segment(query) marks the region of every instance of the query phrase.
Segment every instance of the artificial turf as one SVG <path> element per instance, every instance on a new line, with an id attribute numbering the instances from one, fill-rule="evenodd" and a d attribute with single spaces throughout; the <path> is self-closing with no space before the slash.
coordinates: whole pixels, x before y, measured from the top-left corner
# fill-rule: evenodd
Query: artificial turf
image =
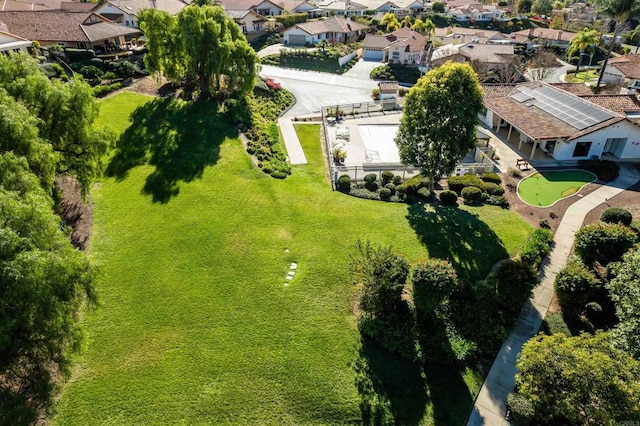
<path id="1" fill-rule="evenodd" d="M 597 179 L 592 173 L 582 170 L 561 170 L 559 171 L 541 171 L 533 174 L 522 180 L 518 186 L 518 194 L 523 201 L 533 206 L 548 207 L 561 199 L 571 196 L 580 191 L 583 186 Z"/>
<path id="2" fill-rule="evenodd" d="M 293 166 L 293 175 L 285 180 L 272 179 L 256 168 L 231 127 L 206 106 L 183 113 L 184 104 L 158 103 L 137 116 L 119 148 L 132 155 L 114 155 L 111 161 L 124 161 L 92 190 L 95 218 L 90 257 L 99 270 L 97 288 L 100 306 L 87 312 L 84 324 L 88 336 L 86 352 L 77 359 L 72 377 L 63 390 L 52 424 L 330 424 L 361 423 L 372 400 L 377 400 L 378 416 L 402 424 L 464 424 L 481 384 L 481 377 L 469 368 L 423 367 L 388 354 L 373 345 L 361 343 L 352 311 L 354 293 L 349 283 L 349 257 L 358 238 L 389 245 L 413 263 L 431 254 L 450 257 L 463 276 L 475 279 L 485 275 L 495 261 L 518 250 L 532 228 L 512 212 L 494 207 L 435 210 L 354 198 L 331 190 L 326 178 L 317 125 L 297 126 L 309 165 Z M 148 103 L 149 97 L 128 94 L 111 97 L 102 103 L 101 123 L 111 122 L 110 111 L 120 111 L 127 105 Z M 169 181 L 154 178 L 167 175 L 169 167 L 200 168 L 186 173 L 173 172 Z M 285 277 L 292 261 L 299 265 L 294 279 L 285 287 Z M 203 128 L 200 141 L 179 135 L 193 135 L 195 125 Z M 170 129 L 160 132 L 155 128 L 157 119 Z M 151 152 L 135 152 L 136 141 Z M 136 166 L 142 157 L 150 164 Z M 169 185 L 169 192 L 156 186 Z M 168 161 L 177 155 L 182 161 Z"/>

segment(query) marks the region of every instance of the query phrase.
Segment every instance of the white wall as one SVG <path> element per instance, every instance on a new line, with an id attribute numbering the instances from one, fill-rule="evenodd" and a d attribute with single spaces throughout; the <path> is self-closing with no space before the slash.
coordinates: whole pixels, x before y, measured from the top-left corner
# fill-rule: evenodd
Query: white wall
<path id="1" fill-rule="evenodd" d="M 120 9 L 115 7 L 109 3 L 105 3 L 96 10 L 96 13 L 100 15 L 104 13 L 115 14 L 123 14 L 123 22 L 120 24 L 127 26 L 137 28 L 139 27 L 138 21 L 136 16 L 132 14 L 126 13 Z"/>
<path id="2" fill-rule="evenodd" d="M 622 152 L 618 157 L 624 159 L 640 158 L 640 128 L 626 120 L 621 122 L 611 125 L 606 128 L 581 137 L 568 143 L 564 142 L 557 142 L 553 157 L 557 160 L 573 160 L 588 159 L 592 156 L 601 156 L 607 139 L 622 138 L 628 139 Z M 573 157 L 574 148 L 578 142 L 592 142 L 590 150 L 587 156 L 583 157 Z"/>
<path id="3" fill-rule="evenodd" d="M 617 84 L 622 82 L 624 79 L 624 75 L 616 68 L 612 66 L 608 65 L 603 74 L 603 81 L 607 83 L 613 83 Z"/>
<path id="4" fill-rule="evenodd" d="M 264 16 L 277 16 L 281 14 L 282 10 L 281 8 L 269 2 L 263 2 L 258 5 L 255 9 L 256 12 Z"/>
<path id="5" fill-rule="evenodd" d="M 314 44 L 318 41 L 315 36 L 310 35 L 304 31 L 298 28 L 295 27 L 285 31 L 283 38 L 284 38 L 284 41 L 287 45 L 289 42 L 289 35 L 301 35 L 305 36 L 306 43 L 310 44 Z"/>

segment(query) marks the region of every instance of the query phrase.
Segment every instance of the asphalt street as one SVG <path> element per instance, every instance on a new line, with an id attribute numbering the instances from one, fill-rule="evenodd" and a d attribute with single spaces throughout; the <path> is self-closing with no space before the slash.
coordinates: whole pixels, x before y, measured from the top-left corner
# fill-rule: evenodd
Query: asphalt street
<path id="1" fill-rule="evenodd" d="M 340 75 L 310 71 L 281 68 L 267 65 L 262 65 L 261 76 L 270 77 L 279 82 L 288 90 L 292 92 L 297 101 L 293 108 L 287 112 L 285 116 L 305 115 L 319 112 L 323 105 L 334 105 L 342 103 L 354 103 L 371 101 L 371 90 L 377 87 L 377 83 L 369 79 L 367 74 L 358 69 L 352 73 L 353 77 L 348 74 Z M 372 64 L 365 63 L 365 67 Z"/>

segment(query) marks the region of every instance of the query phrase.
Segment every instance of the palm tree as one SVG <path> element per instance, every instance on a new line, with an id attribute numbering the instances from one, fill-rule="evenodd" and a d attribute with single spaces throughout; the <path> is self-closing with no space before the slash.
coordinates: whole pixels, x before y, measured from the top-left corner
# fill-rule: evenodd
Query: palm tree
<path id="1" fill-rule="evenodd" d="M 397 18 L 396 18 L 395 14 L 391 13 L 386 13 L 380 22 L 380 24 L 385 25 L 386 25 L 388 29 L 388 25 L 392 23 L 397 22 Z"/>
<path id="2" fill-rule="evenodd" d="M 408 15 L 406 15 L 403 20 L 402 23 L 402 27 L 405 27 L 410 28 L 412 24 L 412 20 L 410 16 Z"/>
<path id="3" fill-rule="evenodd" d="M 599 39 L 599 35 L 597 30 L 590 30 L 589 28 L 585 28 L 577 34 L 570 42 L 570 47 L 568 55 L 570 57 L 577 52 L 579 53 L 578 61 L 576 69 L 576 74 L 578 74 L 581 62 L 582 55 L 586 49 L 598 44 Z"/>
<path id="4" fill-rule="evenodd" d="M 615 22 L 613 37 L 601 68 L 597 84 L 595 88 L 596 94 L 600 89 L 600 87 L 607 64 L 618 35 L 626 20 L 631 17 L 637 17 L 640 13 L 640 0 L 598 0 L 599 6 L 599 11 L 604 15 Z"/>
<path id="5" fill-rule="evenodd" d="M 419 18 L 417 18 L 414 23 L 411 27 L 411 29 L 418 32 L 422 34 L 424 34 L 424 30 L 425 24 L 423 20 Z"/>
<path id="6" fill-rule="evenodd" d="M 424 22 L 424 32 L 427 37 L 428 40 L 430 41 L 433 35 L 435 35 L 436 26 L 435 25 L 431 19 L 427 18 Z"/>

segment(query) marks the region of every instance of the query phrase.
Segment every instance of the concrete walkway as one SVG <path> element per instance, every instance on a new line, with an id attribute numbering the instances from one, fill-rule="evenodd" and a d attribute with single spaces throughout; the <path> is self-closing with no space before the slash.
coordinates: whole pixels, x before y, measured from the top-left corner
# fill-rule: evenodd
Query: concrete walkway
<path id="1" fill-rule="evenodd" d="M 499 352 L 491 368 L 479 393 L 467 424 L 468 426 L 485 425 L 510 425 L 504 418 L 507 410 L 506 402 L 507 396 L 515 387 L 516 361 L 524 343 L 537 334 L 551 302 L 554 292 L 554 282 L 556 274 L 565 266 L 573 245 L 575 232 L 581 227 L 586 215 L 593 209 L 637 182 L 640 178 L 640 173 L 631 166 L 623 165 L 620 171 L 620 176 L 615 180 L 584 197 L 570 206 L 563 217 L 554 237 L 554 246 L 540 276 L 542 282 L 533 290 L 533 296 L 522 309 L 515 328 L 507 338 Z"/>
<path id="2" fill-rule="evenodd" d="M 301 164 L 308 164 L 305 155 L 294 127 L 290 118 L 282 117 L 278 119 L 278 123 L 288 155 L 290 164 L 294 165 Z"/>

